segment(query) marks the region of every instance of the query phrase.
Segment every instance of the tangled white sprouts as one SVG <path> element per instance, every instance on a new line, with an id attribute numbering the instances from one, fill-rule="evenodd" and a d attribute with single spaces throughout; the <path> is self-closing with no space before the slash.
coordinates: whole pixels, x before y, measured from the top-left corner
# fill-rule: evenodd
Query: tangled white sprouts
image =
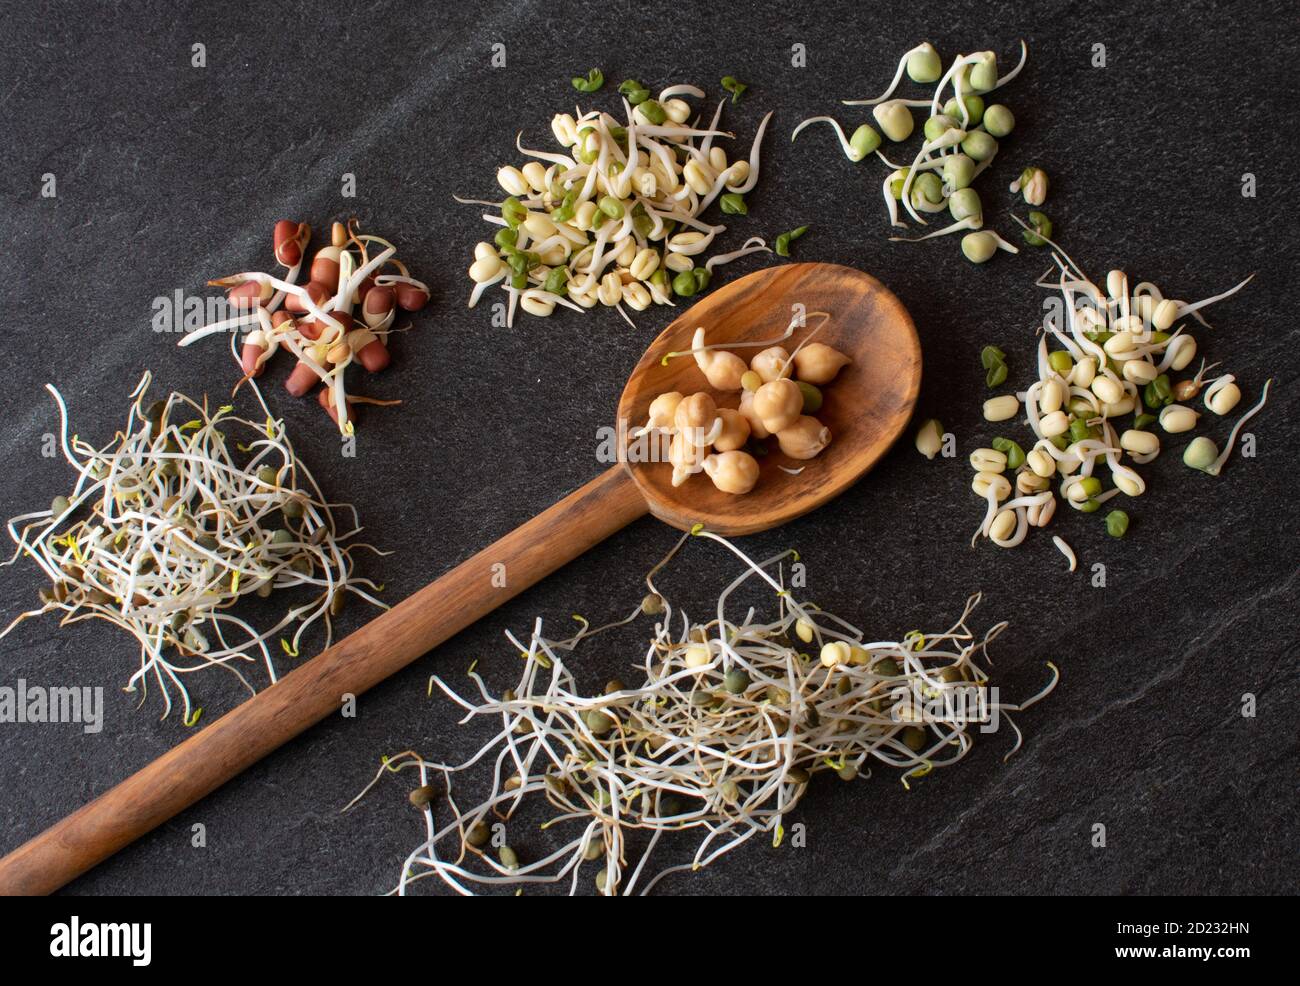
<path id="1" fill-rule="evenodd" d="M 63 625 L 97 617 L 119 626 L 139 640 L 140 659 L 124 690 L 146 697 L 151 676 L 162 690 L 165 717 L 172 708 L 171 689 L 180 691 L 186 724 L 198 721 L 183 676 L 207 668 L 225 668 L 254 690 L 235 663 L 261 660 L 271 683 L 276 681 L 275 650 L 296 657 L 306 629 L 323 621 L 327 646 L 347 592 L 387 609 L 373 594 L 374 582 L 354 577 L 353 549 L 371 546 L 348 542 L 361 530 L 352 507 L 349 529 L 343 530 L 311 474 L 296 456 L 282 422 L 268 418 L 261 424 L 234 415 L 231 406 L 210 409 L 178 393 L 145 405 L 151 375 L 146 374 L 133 393 L 125 428 L 101 449 L 68 432 L 68 412 L 60 393 L 48 386 L 60 413 L 62 451 L 77 476 L 69 495 L 56 497 L 51 508 L 11 518 L 7 529 L 18 547 L 6 566 L 25 556 L 36 562 L 54 585 L 41 593 L 42 606 L 17 616 L 0 637 L 29 617 L 58 611 Z M 274 626 L 260 631 L 231 609 L 248 594 L 264 597 L 295 587 L 307 591 L 307 601 L 294 604 Z"/>
<path id="2" fill-rule="evenodd" d="M 419 880 L 435 876 L 456 892 L 567 882 L 571 894 L 579 889 L 584 870 L 604 895 L 647 893 L 666 875 L 699 869 L 758 835 L 781 844 L 784 818 L 802 798 L 813 775 L 831 773 L 850 781 L 877 764 L 901 771 L 903 784 L 961 760 L 972 748 L 974 727 L 1027 707 L 1053 690 L 1058 675 L 1037 695 L 1018 706 L 1002 704 L 976 659 L 1007 624 L 999 623 L 977 639 L 966 624 L 979 597 L 973 596 L 951 628 L 933 635 L 908 634 L 901 641 L 869 640 L 856 626 L 794 598 L 780 582 L 780 563 L 797 555 L 788 551 L 757 564 L 724 538 L 698 530 L 692 533 L 726 547 L 744 562 L 744 571 L 720 594 L 714 617 L 701 624 L 667 604 L 653 579 L 692 535 L 685 535 L 646 580 L 651 595 L 624 620 L 594 630 L 587 626 L 567 640 L 546 639 L 539 620 L 527 642 L 508 635 L 524 660 L 517 687 L 495 697 L 471 666 L 475 695 L 462 696 L 439 676 L 429 682 L 465 710 L 464 722 L 484 718 L 498 723 L 498 732 L 479 752 L 457 766 L 428 760 L 411 751 L 386 760 L 364 794 L 388 771 L 417 770 L 421 785 L 411 798 L 423 810 L 427 838 L 407 856 L 394 893 L 404 894 Z M 603 695 L 582 695 L 564 658 L 587 638 L 637 619 L 644 611 L 659 615 L 642 663 L 645 678 L 637 688 L 611 682 Z M 488 846 L 489 826 L 499 822 L 525 826 L 515 815 L 541 799 L 550 807 L 542 830 L 561 832 L 535 861 L 520 862 L 516 849 Z M 734 593 L 752 580 L 775 594 L 775 618 L 767 622 L 751 607 L 739 619 L 729 611 Z M 470 809 L 458 808 L 454 786 L 461 774 L 490 763 L 491 785 L 486 799 Z M 691 857 L 654 872 L 648 868 L 656 847 L 695 842 Z"/>

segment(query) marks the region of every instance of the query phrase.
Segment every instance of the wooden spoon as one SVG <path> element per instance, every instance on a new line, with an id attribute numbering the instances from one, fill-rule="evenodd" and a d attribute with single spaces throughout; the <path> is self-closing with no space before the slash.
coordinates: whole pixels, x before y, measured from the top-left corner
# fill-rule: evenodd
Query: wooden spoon
<path id="1" fill-rule="evenodd" d="M 649 402 L 664 391 L 693 392 L 709 388 L 691 355 L 661 361 L 667 353 L 689 350 L 696 327 L 704 326 L 709 344 L 759 341 L 779 336 L 790 322 L 794 305 L 834 316 L 815 336 L 853 359 L 825 389 L 826 401 L 818 416 L 832 431 L 832 444 L 810 462 L 792 462 L 776 452 L 763 458 L 759 483 L 751 493 L 737 497 L 719 492 L 703 474 L 673 489 L 667 463 L 617 463 L 578 490 L 204 728 L 110 790 L 0 859 L 0 894 L 51 893 L 197 801 L 310 726 L 339 710 L 345 695 L 359 695 L 647 512 L 682 530 L 701 522 L 718 534 L 743 534 L 778 526 L 826 502 L 864 475 L 898 437 L 909 419 L 919 388 L 922 356 L 913 323 L 899 300 L 873 277 L 842 266 L 804 262 L 754 272 L 715 291 L 680 315 L 651 345 L 629 379 L 617 411 L 630 430 L 644 423 Z M 820 320 L 812 319 L 784 345 L 792 349 Z M 722 406 L 735 406 L 738 395 L 713 393 Z M 798 476 L 782 472 L 780 466 L 808 466 Z M 736 350 L 748 360 L 757 349 Z"/>

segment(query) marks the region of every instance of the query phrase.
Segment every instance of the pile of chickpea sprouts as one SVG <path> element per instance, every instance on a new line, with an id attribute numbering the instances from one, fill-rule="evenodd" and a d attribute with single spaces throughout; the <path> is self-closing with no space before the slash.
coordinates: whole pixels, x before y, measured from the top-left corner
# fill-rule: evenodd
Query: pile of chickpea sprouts
<path id="1" fill-rule="evenodd" d="M 28 618 L 50 612 L 61 613 L 61 626 L 99 618 L 123 628 L 140 642 L 140 662 L 124 689 L 146 698 L 151 677 L 164 695 L 164 718 L 172 709 L 171 689 L 180 691 L 187 726 L 198 720 L 183 679 L 196 670 L 224 668 L 253 690 L 236 663 L 261 659 L 271 683 L 277 679 L 273 653 L 279 649 L 296 658 L 305 631 L 322 621 L 328 647 L 334 619 L 349 592 L 386 609 L 371 593 L 380 587 L 353 576 L 352 550 L 371 546 L 348 542 L 361 530 L 351 506 L 351 528 L 343 531 L 307 468 L 297 458 L 281 422 L 268 418 L 261 424 L 235 416 L 228 405 L 214 411 L 176 392 L 147 406 L 148 373 L 133 393 L 125 428 L 101 449 L 68 432 L 68 413 L 60 393 L 48 386 L 60 413 L 62 451 L 77 475 L 70 494 L 55 498 L 51 508 L 14 517 L 7 526 L 17 548 L 8 565 L 24 555 L 37 563 L 54 585 L 41 593 L 42 607 L 20 614 L 0 637 Z M 310 600 L 291 607 L 274 626 L 260 631 L 230 610 L 246 595 L 264 597 L 290 588 L 310 591 Z M 231 444 L 246 461 L 237 465 Z"/>
<path id="2" fill-rule="evenodd" d="M 1057 494 L 1074 509 L 1088 514 L 1121 494 L 1134 499 L 1146 491 L 1146 482 L 1135 469 L 1121 461 L 1126 455 L 1139 466 L 1157 458 L 1163 442 L 1194 429 L 1203 413 L 1190 406 L 1198 396 L 1209 413 L 1224 417 L 1241 401 L 1241 390 L 1232 374 L 1208 375 L 1216 365 L 1202 362 L 1193 376 L 1174 381 L 1170 376 L 1188 369 L 1197 353 L 1197 343 L 1181 321 L 1189 317 L 1209 328 L 1200 310 L 1239 292 L 1254 275 L 1222 293 L 1194 302 L 1165 298 L 1157 285 L 1146 281 L 1131 286 L 1125 271 L 1109 271 L 1105 289 L 1092 282 L 1059 245 L 1049 240 L 1055 266 L 1035 283 L 1061 294 L 1060 318 L 1047 318 L 1037 346 L 1037 378 L 1026 390 L 986 400 L 983 417 L 989 421 L 1012 421 L 1022 412 L 1035 440 L 1027 454 L 1007 439 L 994 440 L 1001 448 L 975 450 L 970 461 L 977 472 L 971 488 L 988 503 L 985 516 L 971 543 L 984 536 L 1002 548 L 1022 544 L 1029 527 L 1044 527 L 1055 513 L 1056 499 L 1050 484 L 1058 479 Z M 1230 456 L 1243 426 L 1265 405 L 1271 380 L 1264 383 L 1259 401 L 1236 421 L 1221 452 L 1207 436 L 1195 437 L 1182 453 L 1186 465 L 1217 477 Z M 1121 537 L 1128 528 L 1128 516 L 1113 510 L 1106 523 L 1112 536 Z M 1074 571 L 1077 559 L 1064 540 L 1053 538 Z M 1103 464 L 1108 468 L 1112 486 L 1104 490 L 1096 470 Z M 1134 415 L 1128 429 L 1117 425 L 1119 417 Z M 1062 348 L 1049 353 L 1049 337 Z"/>
<path id="3" fill-rule="evenodd" d="M 991 50 L 957 55 L 946 70 L 935 47 L 926 41 L 902 55 L 890 86 L 875 98 L 844 100 L 846 106 L 869 106 L 880 131 L 863 122 L 849 138 L 834 116 L 814 116 L 800 122 L 792 133 L 792 142 L 807 126 L 823 122 L 833 127 L 845 156 L 856 163 L 873 153 L 891 170 L 882 183 L 882 192 L 892 227 L 908 228 L 899 215 L 898 203 L 919 226 L 929 226 L 923 214 L 950 212 L 952 223 L 916 238 L 922 240 L 964 232 L 963 252 L 972 262 L 983 263 L 999 250 L 1017 253 L 1019 249 L 993 231 L 985 230 L 982 204 L 971 184 L 991 166 L 1000 149 L 999 140 L 1008 136 L 1016 124 L 1011 110 L 1000 104 L 985 109 L 983 97 L 1015 80 L 1027 61 L 1027 45 L 1021 41 L 1019 62 L 1009 71 L 999 76 L 996 54 Z M 904 143 L 914 134 L 913 107 L 928 111 L 923 140 L 909 165 L 895 164 L 880 150 L 882 133 L 891 142 Z M 894 98 L 905 72 L 915 84 L 936 84 L 932 93 L 922 98 Z M 1038 205 L 1045 193 L 1045 178 L 1024 192 L 1027 203 Z M 946 104 L 943 96 L 951 89 L 951 97 Z"/>
<path id="4" fill-rule="evenodd" d="M 551 131 L 567 152 L 557 153 L 523 147 L 521 131 L 516 143 L 519 152 L 534 159 L 520 168 L 502 167 L 496 178 L 509 197 L 501 202 L 456 198 L 460 203 L 495 207 L 501 213 L 482 216 L 500 229 L 493 243 L 479 242 L 469 274 L 475 284 L 468 303 L 472 309 L 491 285 L 498 285 L 509 295 L 507 326 L 512 326 L 517 307 L 537 316 L 549 316 L 557 305 L 579 311 L 601 304 L 616 308 L 627 322 L 634 325 L 624 306 L 642 312 L 652 303 L 672 305 L 674 296 L 689 297 L 704 290 L 715 268 L 758 251 L 772 252 L 762 237 L 751 237 L 738 249 L 711 257 L 700 267 L 696 261 L 728 227 L 703 221 L 700 216 L 720 196 L 724 212 L 747 213 L 742 197 L 756 186 L 760 171 L 760 147 L 771 113 L 760 123 L 747 160 L 730 161 L 714 139 L 734 136 L 717 128 L 726 99 L 721 100 L 708 127 L 703 127 L 684 97 L 704 98 L 705 93 L 692 85 L 673 85 L 634 107 L 623 97 L 624 124 L 600 109 L 555 115 Z"/>
<path id="5" fill-rule="evenodd" d="M 407 856 L 393 893 L 404 894 L 416 881 L 435 876 L 458 893 L 567 882 L 571 894 L 581 886 L 584 867 L 603 895 L 646 893 L 668 874 L 698 870 L 759 835 L 780 846 L 784 818 L 801 800 L 813 775 L 829 773 L 850 781 L 878 764 L 901 771 L 903 784 L 961 760 L 973 746 L 973 726 L 1027 707 L 1052 692 L 1059 674 L 1036 696 L 1018 705 L 1003 705 L 976 660 L 1007 625 L 1001 622 L 977 639 L 966 624 L 980 597 L 969 598 L 958 621 L 933 636 L 912 632 L 901 641 L 870 640 L 855 626 L 796 598 L 784 587 L 780 563 L 797 555 L 789 550 L 757 564 L 720 536 L 697 529 L 685 535 L 645 580 L 650 593 L 636 610 L 618 622 L 592 630 L 580 616 L 582 631 L 562 641 L 544 638 L 540 619 L 526 642 L 507 634 L 525 664 L 517 686 L 495 697 L 471 666 L 475 695 L 463 696 L 437 675 L 429 682 L 466 711 L 462 723 L 481 717 L 499 721 L 498 733 L 467 761 L 455 766 L 426 760 L 412 751 L 388 759 L 354 804 L 389 771 L 416 769 L 421 782 L 410 800 L 422 809 L 428 837 Z M 718 543 L 744 561 L 744 571 L 719 596 L 714 617 L 702 623 L 673 608 L 655 587 L 654 577 L 693 535 Z M 636 688 L 612 681 L 601 695 L 582 695 L 564 658 L 585 640 L 644 614 L 656 614 L 655 628 L 642 663 L 644 682 Z M 520 861 L 515 848 L 489 846 L 490 825 L 510 820 L 532 795 L 545 800 L 552 813 L 541 829 L 564 831 L 560 847 L 533 861 Z M 755 579 L 775 595 L 776 618 L 765 622 L 752 607 L 737 621 L 728 611 L 732 594 Z M 685 832 L 699 834 L 693 857 L 650 875 L 650 860 L 661 839 Z M 491 763 L 491 791 L 483 802 L 462 811 L 453 787 L 460 773 Z"/>
<path id="6" fill-rule="evenodd" d="M 277 227 L 275 257 L 285 271 L 283 277 L 254 270 L 212 280 L 208 284 L 227 288 L 233 303 L 245 310 L 185 335 L 178 343 L 183 348 L 214 334 L 229 333 L 231 353 L 244 371 L 235 391 L 247 380 L 256 391 L 255 379 L 280 348 L 289 352 L 299 361 L 287 384 L 294 396 L 302 396 L 319 382 L 325 384 L 319 399 L 344 436 L 355 434 L 351 404 L 362 403 L 384 405 L 399 404 L 348 393 L 344 374 L 356 362 L 374 373 L 388 365 L 387 342 L 399 309 L 414 310 L 427 302 L 430 294 L 427 284 L 412 277 L 391 241 L 358 231 L 355 220 L 332 224 L 330 280 L 323 282 L 315 276 L 306 284 L 297 283 L 307 255 L 306 245 L 311 233 L 308 224 L 296 224 L 298 232 L 284 242 Z M 394 304 L 390 297 L 382 311 L 373 314 L 367 307 L 354 322 L 352 311 L 376 287 L 386 296 L 411 297 L 411 303 Z M 295 317 L 279 310 L 291 298 Z M 241 349 L 235 331 L 249 327 Z"/>

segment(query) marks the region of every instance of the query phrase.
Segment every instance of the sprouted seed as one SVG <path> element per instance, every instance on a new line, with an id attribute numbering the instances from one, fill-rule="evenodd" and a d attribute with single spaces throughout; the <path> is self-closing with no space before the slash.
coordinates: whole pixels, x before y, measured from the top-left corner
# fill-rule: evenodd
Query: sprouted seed
<path id="1" fill-rule="evenodd" d="M 492 889 L 512 891 L 530 884 L 566 884 L 570 894 L 593 887 L 604 895 L 648 894 L 667 875 L 697 871 L 751 840 L 782 843 L 784 822 L 811 786 L 827 778 L 870 777 L 873 765 L 897 772 L 903 786 L 966 757 L 984 723 L 1005 719 L 1016 736 L 1008 757 L 1021 746 L 1021 733 L 1010 717 L 1051 693 L 1060 675 L 1053 664 L 1048 685 L 1020 705 L 1004 704 L 979 661 L 1006 622 L 976 637 L 967 624 L 980 597 L 972 596 L 951 628 L 898 641 L 872 640 L 850 623 L 792 596 L 781 570 L 792 551 L 756 563 L 725 539 L 701 530 L 696 537 L 719 544 L 742 561 L 745 569 L 719 596 L 708 622 L 697 622 L 665 601 L 642 659 L 643 681 L 603 694 L 583 694 L 566 659 L 586 639 L 639 618 L 641 603 L 623 620 L 562 639 L 547 639 L 539 619 L 527 640 L 506 636 L 524 660 L 518 684 L 498 696 L 474 673 L 472 694 L 463 695 L 437 675 L 432 683 L 465 711 L 462 723 L 482 719 L 497 723 L 496 735 L 464 762 L 449 765 L 409 751 L 386 760 L 354 804 L 387 773 L 413 769 L 422 789 L 432 785 L 442 799 L 424 807 L 425 839 L 405 858 L 393 894 L 404 895 L 419 881 L 434 877 L 461 895 Z M 482 834 L 497 820 L 519 830 L 528 811 L 541 803 L 548 807 L 542 829 L 551 841 L 512 866 L 495 857 Z M 741 587 L 771 590 L 771 616 L 731 601 Z M 488 796 L 473 807 L 462 807 L 454 785 L 479 774 Z M 693 535 L 687 533 L 645 580 L 651 596 L 665 598 L 653 580 Z M 676 851 L 692 840 L 694 851 L 654 870 L 656 850 Z"/>
<path id="2" fill-rule="evenodd" d="M 647 409 L 647 421 L 630 436 L 635 443 L 650 435 L 660 446 L 667 445 L 673 487 L 680 487 L 697 473 L 704 472 L 721 492 L 739 495 L 752 491 L 761 473 L 756 456 L 767 453 L 761 442 L 774 436 L 783 455 L 804 461 L 818 456 L 832 441 L 831 431 L 813 416 L 821 409 L 824 398 L 820 386 L 829 384 L 852 359 L 832 347 L 810 341 L 831 320 L 828 312 L 814 312 L 792 318 L 780 339 L 734 344 L 735 349 L 764 347 L 748 363 L 733 351 L 721 349 L 721 344 L 707 345 L 705 328 L 697 327 L 689 351 L 668 353 L 663 361 L 692 353 L 705 381 L 716 391 L 739 393 L 736 407 L 720 407 L 710 393 L 703 391 L 687 395 L 677 390 L 657 395 Z M 806 335 L 792 353 L 779 344 L 809 318 L 820 318 L 818 326 Z M 798 475 L 804 469 L 781 467 L 787 474 Z"/>
<path id="3" fill-rule="evenodd" d="M 289 441 L 283 423 L 268 416 L 261 423 L 236 416 L 228 405 L 213 410 L 180 394 L 146 404 L 150 375 L 146 373 L 133 394 L 125 428 L 101 449 L 70 433 L 67 409 L 59 392 L 48 386 L 58 408 L 63 455 L 77 473 L 70 492 L 55 498 L 52 508 L 13 517 L 7 527 L 18 548 L 6 566 L 23 556 L 32 559 L 51 580 L 52 589 L 41 591 L 41 607 L 20 614 L 0 635 L 5 636 L 27 618 L 56 611 L 65 625 L 97 617 L 121 627 L 139 641 L 141 657 L 124 690 L 140 691 L 144 703 L 151 677 L 162 691 L 165 718 L 172 708 L 171 689 L 179 690 L 187 725 L 198 720 L 183 678 L 205 668 L 224 668 L 253 690 L 237 663 L 261 660 L 271 683 L 277 680 L 276 659 L 280 651 L 296 657 L 309 627 L 323 622 L 326 647 L 332 639 L 333 621 L 349 592 L 383 609 L 373 582 L 355 577 L 352 551 L 372 546 L 351 542 L 360 531 L 354 507 L 343 507 L 351 520 L 345 530 Z M 306 594 L 274 626 L 259 631 L 233 609 L 246 596 L 277 596 L 295 588 Z"/>
<path id="4" fill-rule="evenodd" d="M 388 340 L 399 311 L 416 312 L 430 300 L 429 286 L 413 277 L 388 240 L 359 232 L 354 221 L 332 224 L 330 244 L 319 249 L 308 265 L 308 283 L 297 284 L 311 232 L 309 225 L 281 219 L 272 231 L 275 260 L 288 269 L 283 278 L 262 272 L 245 272 L 209 281 L 210 286 L 224 287 L 237 313 L 185 335 L 178 343 L 183 348 L 211 335 L 229 332 L 232 352 L 243 373 L 235 391 L 247 380 L 256 392 L 256 379 L 277 351 L 284 349 L 298 360 L 284 386 L 294 397 L 302 397 L 324 382 L 317 400 L 345 436 L 354 435 L 354 404 L 393 405 L 401 401 L 383 401 L 349 393 L 345 385 L 346 369 L 357 363 L 370 373 L 379 373 L 389 365 Z M 240 346 L 235 329 L 250 328 Z"/>
<path id="5" fill-rule="evenodd" d="M 726 98 L 721 100 L 707 125 L 684 97 L 703 98 L 706 93 L 691 85 L 669 86 L 655 96 L 638 80 L 627 80 L 618 88 L 623 120 L 597 109 L 555 114 L 550 128 L 562 152 L 525 148 L 519 135 L 515 148 L 529 159 L 524 165 L 499 168 L 496 178 L 507 197 L 499 201 L 456 199 L 463 203 L 493 207 L 482 219 L 499 228 L 491 241 L 477 244 L 468 274 L 474 285 L 467 304 L 472 308 L 494 284 L 507 293 L 506 323 L 512 327 L 517 310 L 544 318 L 560 307 L 582 312 L 598 305 L 615 308 L 632 325 L 628 310 L 645 311 L 651 304 L 674 305 L 677 298 L 690 298 L 705 290 L 717 266 L 770 248 L 762 238 L 750 238 L 742 248 L 705 258 L 728 225 L 703 221 L 702 215 L 716 201 L 723 216 L 747 216 L 746 196 L 759 182 L 761 142 L 771 114 L 760 123 L 747 158 L 732 159 L 716 141 L 734 136 L 718 128 Z M 746 87 L 730 76 L 722 82 L 734 101 Z M 585 80 L 574 79 L 576 89 L 592 93 Z"/>
<path id="6" fill-rule="evenodd" d="M 1116 496 L 1140 497 L 1147 484 L 1134 467 L 1153 461 L 1163 449 L 1156 425 L 1167 434 L 1181 434 L 1196 428 L 1198 413 L 1173 401 L 1195 397 L 1204 388 L 1207 408 L 1225 415 L 1236 406 L 1242 393 L 1232 374 L 1206 377 L 1216 364 L 1201 363 L 1193 378 L 1173 382 L 1171 375 L 1188 369 L 1197 354 L 1197 341 L 1179 321 L 1189 314 L 1202 321 L 1200 310 L 1241 290 L 1251 278 L 1214 297 L 1193 304 L 1168 298 L 1151 281 L 1132 284 L 1122 270 L 1109 271 L 1104 286 L 1094 283 L 1058 244 L 1050 240 L 1044 226 L 1015 219 L 1025 230 L 1043 238 L 1055 264 L 1036 284 L 1061 293 L 1057 314 L 1047 317 L 1037 348 L 1037 378 L 1026 390 L 985 401 L 985 420 L 1008 421 L 1023 413 L 1035 443 L 1025 452 L 1007 437 L 995 440 L 995 449 L 1012 450 L 1006 463 L 971 457 L 977 473 L 971 489 L 986 502 L 985 515 L 971 542 L 984 536 L 1003 548 L 1020 545 L 1031 527 L 1044 527 L 1055 516 L 1058 499 L 1081 513 L 1095 513 Z M 1183 452 L 1186 465 L 1216 476 L 1231 454 L 1241 427 L 1266 404 L 1271 380 L 1264 384 L 1259 401 L 1235 423 L 1222 452 L 1207 436 L 1196 437 Z M 1118 539 L 1129 530 L 1129 514 L 1114 508 L 1104 518 L 1107 531 Z M 985 347 L 980 360 L 990 376 L 1004 357 L 996 347 Z M 1109 471 L 1110 488 L 1102 482 L 1101 466 Z M 1119 422 L 1132 414 L 1130 428 Z M 1063 541 L 1056 545 L 1072 559 Z M 1049 351 L 1049 341 L 1062 347 Z"/>
<path id="7" fill-rule="evenodd" d="M 957 56 L 945 72 L 939 52 L 926 41 L 903 54 L 890 84 L 883 94 L 870 99 L 842 101 L 848 106 L 870 106 L 876 126 L 891 142 L 907 141 L 915 129 L 912 108 L 928 108 L 930 114 L 921 128 L 923 139 L 910 164 L 894 164 L 879 150 L 880 134 L 867 123 L 861 124 L 850 139 L 834 116 L 813 116 L 797 124 L 791 140 L 812 123 L 827 123 L 833 128 L 846 158 L 855 162 L 874 152 L 891 171 L 883 180 L 882 193 L 892 227 L 908 228 L 899 215 L 899 203 L 916 224 L 929 225 L 922 215 L 949 211 L 954 222 L 919 236 L 890 236 L 891 242 L 920 242 L 963 232 L 962 253 L 974 263 L 985 263 L 1000 250 L 1015 253 L 1017 249 L 993 232 L 983 230 L 984 213 L 971 183 L 994 162 L 1002 140 L 1010 136 L 1016 125 L 1011 108 L 999 103 L 986 108 L 983 96 L 1009 83 L 1019 74 L 1027 58 L 1027 47 L 1022 40 L 1019 64 L 999 78 L 996 55 L 990 51 Z M 899 98 L 894 96 L 905 74 L 916 84 L 935 86 L 926 98 Z M 1046 190 L 1046 175 L 1026 196 Z M 953 96 L 943 101 L 950 88 Z"/>
<path id="8" fill-rule="evenodd" d="M 1013 193 L 1020 192 L 1026 204 L 1034 206 L 1042 205 L 1046 198 L 1049 184 L 1047 174 L 1040 168 L 1031 166 L 1024 169 L 1018 178 L 1010 185 L 1009 190 Z M 1050 238 L 1050 230 L 1043 235 Z"/>
<path id="9" fill-rule="evenodd" d="M 928 419 L 922 423 L 916 434 L 915 441 L 916 450 L 932 461 L 941 450 L 943 445 L 943 426 L 937 419 Z"/>

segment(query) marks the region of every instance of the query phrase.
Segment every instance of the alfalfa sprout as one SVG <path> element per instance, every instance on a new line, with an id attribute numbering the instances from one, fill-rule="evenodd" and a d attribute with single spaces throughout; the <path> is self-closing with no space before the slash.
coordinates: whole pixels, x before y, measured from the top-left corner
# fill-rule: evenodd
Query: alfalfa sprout
<path id="1" fill-rule="evenodd" d="M 972 748 L 975 732 L 992 718 L 1025 709 L 1052 691 L 1059 675 L 1050 662 L 1051 680 L 1037 695 L 1017 705 L 1003 704 L 979 660 L 1007 623 L 977 635 L 967 626 L 979 595 L 971 597 L 949 629 L 924 634 L 914 631 L 897 640 L 873 640 L 849 622 L 796 598 L 783 581 L 783 563 L 799 558 L 792 550 L 756 563 L 729 541 L 697 527 L 646 577 L 647 595 L 624 619 L 593 630 L 580 616 L 578 633 L 560 640 L 545 637 L 540 619 L 526 639 L 506 634 L 524 663 L 516 686 L 496 695 L 472 666 L 470 694 L 462 694 L 440 675 L 429 682 L 464 710 L 463 724 L 482 719 L 495 724 L 495 736 L 459 765 L 432 760 L 410 751 L 386 759 L 354 804 L 388 772 L 415 771 L 426 836 L 406 857 L 393 893 L 405 895 L 420 880 L 436 878 L 460 894 L 561 883 L 572 893 L 592 886 L 603 895 L 647 893 L 670 874 L 693 872 L 756 838 L 780 846 L 786 819 L 817 776 L 833 775 L 848 782 L 878 767 L 899 771 L 903 786 L 962 759 Z M 713 615 L 701 622 L 670 604 L 654 579 L 692 536 L 723 546 L 743 562 L 743 570 L 718 597 Z M 614 680 L 596 694 L 583 693 L 567 660 L 582 642 L 645 615 L 656 617 L 636 685 Z M 499 824 L 523 830 L 539 801 L 545 805 L 547 845 L 521 860 L 515 840 L 509 863 L 492 852 Z M 769 599 L 767 615 L 732 598 L 744 586 Z M 463 808 L 456 793 L 461 782 L 489 790 L 483 800 Z M 657 848 L 671 853 L 689 843 L 694 849 L 663 868 L 651 867 Z"/>

